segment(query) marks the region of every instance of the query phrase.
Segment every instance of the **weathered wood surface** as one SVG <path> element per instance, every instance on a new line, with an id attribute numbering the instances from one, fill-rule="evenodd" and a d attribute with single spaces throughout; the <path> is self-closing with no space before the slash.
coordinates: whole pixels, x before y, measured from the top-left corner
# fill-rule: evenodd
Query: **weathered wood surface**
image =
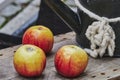
<path id="1" fill-rule="evenodd" d="M 109 80 L 107 79 L 114 80 L 120 80 L 120 58 L 107 58 L 97 59 L 89 58 L 89 62 L 87 67 L 84 73 L 78 77 L 76 78 L 71 79 L 63 77 L 56 72 L 54 65 L 54 55 L 59 48 L 64 45 L 69 44 L 76 44 L 75 40 L 73 38 L 72 40 L 68 40 L 62 41 L 58 43 L 55 43 L 53 49 L 50 56 L 49 54 L 47 57 L 47 64 L 45 69 L 42 75 L 36 78 L 26 78 L 19 75 L 18 74 L 15 70 L 13 66 L 13 58 L 14 52 L 17 48 L 21 46 L 22 45 L 14 46 L 16 47 L 11 47 L 6 49 L 0 50 L 0 54 L 4 54 L 0 56 L 0 80 Z M 117 77 L 116 79 L 113 77 Z"/>

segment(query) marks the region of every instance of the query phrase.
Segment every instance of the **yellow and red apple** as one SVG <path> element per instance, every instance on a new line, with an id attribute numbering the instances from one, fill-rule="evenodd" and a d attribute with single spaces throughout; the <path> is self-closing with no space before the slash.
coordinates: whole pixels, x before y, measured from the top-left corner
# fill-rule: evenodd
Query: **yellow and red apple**
<path id="1" fill-rule="evenodd" d="M 48 28 L 46 26 L 38 25 L 37 26 L 33 26 L 27 29 L 24 34 L 22 40 L 22 44 L 30 44 L 35 45 L 42 49 L 44 49 L 42 50 L 46 53 L 49 53 L 51 50 L 53 46 L 54 41 L 54 37 L 52 31 Z"/>
<path id="2" fill-rule="evenodd" d="M 86 68 L 86 67 L 88 63 L 88 56 L 84 50 L 77 46 L 73 45 L 66 45 L 62 47 L 57 51 L 57 52 L 55 56 L 54 62 L 55 66 L 56 69 L 58 73 L 65 77 L 76 77 L 80 75 L 82 73 L 83 73 Z"/>
<path id="3" fill-rule="evenodd" d="M 44 51 L 38 47 L 33 45 L 23 45 L 19 48 L 18 48 L 14 55 L 13 62 L 15 70 L 21 75 L 27 77 L 33 77 L 40 76 L 44 70 L 46 65 L 46 57 Z"/>

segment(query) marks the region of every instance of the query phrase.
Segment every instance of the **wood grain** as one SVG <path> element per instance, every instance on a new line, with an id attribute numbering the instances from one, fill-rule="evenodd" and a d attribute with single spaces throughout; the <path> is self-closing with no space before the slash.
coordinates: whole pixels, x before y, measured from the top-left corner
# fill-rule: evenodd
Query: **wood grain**
<path id="1" fill-rule="evenodd" d="M 16 46 L 1 50 L 0 49 L 0 54 L 3 54 L 0 57 L 0 80 L 109 80 L 107 79 L 112 80 L 120 80 L 118 79 L 120 75 L 120 59 L 118 58 L 107 58 L 107 57 L 99 59 L 94 59 L 90 57 L 89 58 L 89 62 L 87 67 L 84 73 L 81 75 L 75 78 L 70 79 L 68 78 L 63 77 L 56 72 L 54 65 L 54 56 L 56 52 L 61 46 L 71 44 L 77 45 L 74 39 L 69 40 L 65 40 L 58 43 L 55 43 L 50 55 L 47 55 L 47 64 L 45 69 L 41 76 L 34 78 L 26 78 L 19 75 L 18 74 L 15 70 L 13 64 L 13 60 L 14 50 L 15 52 L 17 48 L 21 46 L 21 45 Z"/>

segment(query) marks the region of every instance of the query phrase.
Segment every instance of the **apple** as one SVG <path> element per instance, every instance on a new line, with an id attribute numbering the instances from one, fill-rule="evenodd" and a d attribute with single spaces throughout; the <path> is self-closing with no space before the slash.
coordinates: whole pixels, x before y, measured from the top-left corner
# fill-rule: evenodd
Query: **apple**
<path id="1" fill-rule="evenodd" d="M 44 26 L 40 25 L 36 25 L 38 26 L 33 26 L 27 29 L 24 34 L 22 40 L 22 44 L 30 44 L 35 45 L 42 49 L 43 49 L 43 50 L 46 54 L 50 52 L 53 46 L 54 41 L 54 37 L 52 31 L 48 28 Z"/>
<path id="2" fill-rule="evenodd" d="M 45 68 L 46 64 L 46 57 L 44 51 L 38 47 L 33 45 L 22 45 L 21 47 L 17 49 L 14 55 L 13 60 L 14 67 L 17 72 L 21 75 L 27 77 L 33 77 L 40 76 Z"/>
<path id="3" fill-rule="evenodd" d="M 55 67 L 58 73 L 65 77 L 67 77 L 71 78 L 76 77 L 83 73 L 86 68 L 86 67 L 88 63 L 88 56 L 86 52 L 82 49 L 79 47 L 75 45 L 66 45 L 64 46 L 59 49 L 58 50 L 56 54 L 55 55 L 54 61 Z"/>

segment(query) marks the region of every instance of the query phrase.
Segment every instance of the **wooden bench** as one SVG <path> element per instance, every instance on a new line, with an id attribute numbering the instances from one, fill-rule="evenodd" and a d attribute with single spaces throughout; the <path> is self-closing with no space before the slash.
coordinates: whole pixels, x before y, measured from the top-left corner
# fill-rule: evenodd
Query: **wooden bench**
<path id="1" fill-rule="evenodd" d="M 84 73 L 78 77 L 71 79 L 63 77 L 56 72 L 54 65 L 54 56 L 56 52 L 61 46 L 71 44 L 77 45 L 75 40 L 75 36 L 70 36 L 73 38 L 69 39 L 62 37 L 67 35 L 71 35 L 70 34 L 66 34 L 64 35 L 63 33 L 63 36 L 60 36 L 60 35 L 56 37 L 55 35 L 55 40 L 58 39 L 62 39 L 59 37 L 61 37 L 64 39 L 60 41 L 54 43 L 54 46 L 51 52 L 51 55 L 47 56 L 47 64 L 45 69 L 41 76 L 34 78 L 26 78 L 19 75 L 18 74 L 15 70 L 13 64 L 13 60 L 14 50 L 15 52 L 17 48 L 21 46 L 22 45 L 16 45 L 18 46 L 11 47 L 4 49 L 0 50 L 0 80 L 32 80 L 30 79 L 35 80 L 120 80 L 120 58 L 106 58 L 96 59 L 89 57 L 89 62 L 87 67 Z M 73 34 L 72 32 L 71 34 Z"/>

